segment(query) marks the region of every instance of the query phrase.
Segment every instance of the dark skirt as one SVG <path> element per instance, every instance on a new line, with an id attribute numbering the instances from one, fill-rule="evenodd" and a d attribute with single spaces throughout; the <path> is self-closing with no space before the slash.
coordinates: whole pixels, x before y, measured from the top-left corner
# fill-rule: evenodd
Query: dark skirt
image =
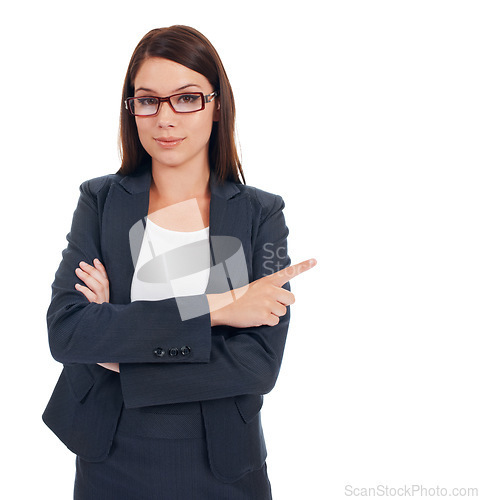
<path id="1" fill-rule="evenodd" d="M 89 462 L 77 457 L 74 500 L 271 500 L 271 489 L 267 474 L 266 463 L 261 469 L 251 472 L 234 483 L 223 483 L 216 478 L 211 471 L 208 460 L 204 427 L 199 403 L 189 403 L 134 409 L 123 409 L 109 456 L 102 462 Z"/>

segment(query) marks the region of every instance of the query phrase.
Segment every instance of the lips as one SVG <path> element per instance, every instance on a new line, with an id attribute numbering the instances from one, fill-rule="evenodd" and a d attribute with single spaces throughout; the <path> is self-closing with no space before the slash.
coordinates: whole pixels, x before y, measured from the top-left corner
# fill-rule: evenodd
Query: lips
<path id="1" fill-rule="evenodd" d="M 180 144 L 185 139 L 183 138 L 182 138 L 170 136 L 171 137 L 163 137 L 155 138 L 155 141 L 162 147 L 167 148 L 171 148 L 175 147 Z"/>

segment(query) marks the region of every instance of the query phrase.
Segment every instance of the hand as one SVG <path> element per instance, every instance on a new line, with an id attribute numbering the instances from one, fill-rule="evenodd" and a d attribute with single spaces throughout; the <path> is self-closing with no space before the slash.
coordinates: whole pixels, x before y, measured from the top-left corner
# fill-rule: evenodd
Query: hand
<path id="1" fill-rule="evenodd" d="M 76 283 L 75 288 L 82 293 L 90 302 L 94 302 L 100 304 L 104 302 L 109 302 L 109 280 L 104 266 L 98 259 L 94 259 L 94 267 L 84 262 L 79 263 L 80 267 L 75 270 L 76 275 L 88 286 L 77 284 Z M 111 371 L 119 372 L 119 363 L 96 363 L 99 365 Z"/>
<path id="2" fill-rule="evenodd" d="M 98 259 L 94 259 L 94 267 L 84 262 L 79 263 L 80 267 L 75 270 L 77 277 L 83 281 L 87 286 L 85 286 L 78 284 L 75 285 L 76 290 L 80 291 L 90 302 L 94 302 L 100 304 L 104 302 L 109 302 L 109 280 L 104 266 Z"/>
<path id="3" fill-rule="evenodd" d="M 278 324 L 281 316 L 285 315 L 287 311 L 286 306 L 295 303 L 295 298 L 293 293 L 281 287 L 294 277 L 314 267 L 318 262 L 314 259 L 310 259 L 283 269 L 277 272 L 259 279 L 249 284 L 222 294 L 206 294 L 210 306 L 211 326 L 222 324 L 240 328 L 245 328 L 264 325 L 274 326 Z"/>

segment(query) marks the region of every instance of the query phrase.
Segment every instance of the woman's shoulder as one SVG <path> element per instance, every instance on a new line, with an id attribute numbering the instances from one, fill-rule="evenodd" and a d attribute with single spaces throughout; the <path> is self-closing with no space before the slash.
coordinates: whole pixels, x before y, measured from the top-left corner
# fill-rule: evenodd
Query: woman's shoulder
<path id="1" fill-rule="evenodd" d="M 285 205 L 284 199 L 281 195 L 270 192 L 254 186 L 237 183 L 236 184 L 242 193 L 249 197 L 253 205 L 263 213 L 265 217 L 275 211 L 283 209 Z"/>
<path id="2" fill-rule="evenodd" d="M 93 178 L 83 181 L 80 187 L 80 190 L 94 196 L 99 194 L 105 187 L 109 189 L 112 184 L 118 184 L 125 176 L 118 174 L 107 174 Z"/>

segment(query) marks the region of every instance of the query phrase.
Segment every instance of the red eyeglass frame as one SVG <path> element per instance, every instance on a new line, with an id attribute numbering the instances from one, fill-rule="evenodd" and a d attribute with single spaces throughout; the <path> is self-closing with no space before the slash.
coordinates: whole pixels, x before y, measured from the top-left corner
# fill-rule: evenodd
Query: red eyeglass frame
<path id="1" fill-rule="evenodd" d="M 159 111 L 162 102 L 168 102 L 169 106 L 175 113 L 180 114 L 185 114 L 197 112 L 205 109 L 205 104 L 210 102 L 219 95 L 219 91 L 215 91 L 211 93 L 206 95 L 201 92 L 189 92 L 177 93 L 166 97 L 152 96 L 145 96 L 129 97 L 124 101 L 125 107 L 129 112 L 132 116 L 143 117 L 148 117 L 155 116 Z M 201 97 L 202 107 L 199 109 L 192 111 L 179 111 L 175 110 L 170 98 L 181 95 L 197 95 Z M 133 113 L 130 107 L 130 102 L 135 99 L 157 99 L 158 101 L 157 109 L 155 113 L 145 115 L 137 114 Z"/>

